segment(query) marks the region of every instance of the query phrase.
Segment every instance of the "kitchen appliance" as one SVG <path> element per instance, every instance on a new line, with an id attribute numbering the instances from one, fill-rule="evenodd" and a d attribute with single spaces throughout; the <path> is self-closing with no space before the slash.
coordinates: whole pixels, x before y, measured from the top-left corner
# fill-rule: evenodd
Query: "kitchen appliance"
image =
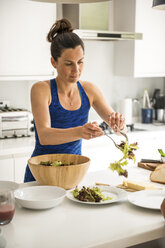
<path id="1" fill-rule="evenodd" d="M 0 137 L 1 139 L 5 138 L 18 137 L 26 136 L 30 136 L 34 134 L 34 128 L 33 117 L 31 112 L 25 109 L 16 108 L 8 107 L 7 105 L 3 107 L 2 108 L 2 104 L 0 107 Z"/>
<path id="2" fill-rule="evenodd" d="M 77 29 L 74 31 L 80 38 L 90 40 L 141 40 L 142 38 L 142 34 L 138 33 L 128 32 L 106 31 L 92 30 L 83 30 Z"/>
<path id="3" fill-rule="evenodd" d="M 75 33 L 81 37 L 79 38 L 90 40 L 142 40 L 142 33 L 128 32 L 114 31 L 110 30 L 110 18 L 112 15 L 113 8 L 110 3 L 106 2 L 99 4 L 101 3 L 91 3 L 89 4 L 84 2 L 83 4 L 73 3 L 75 4 L 63 4 L 57 3 L 56 6 L 57 10 L 56 17 L 58 19 L 65 18 L 69 20 L 72 24 Z"/>
<path id="4" fill-rule="evenodd" d="M 165 95 L 161 94 L 161 93 L 160 89 L 155 89 L 153 95 L 152 99 L 154 111 L 154 119 L 159 122 L 165 122 Z"/>
<path id="5" fill-rule="evenodd" d="M 157 109 L 156 112 L 156 120 L 160 122 L 165 122 L 165 109 Z"/>
<path id="6" fill-rule="evenodd" d="M 38 2 L 53 3 L 65 3 L 69 4 L 77 2 L 75 3 L 88 3 L 99 2 L 103 2 L 106 0 L 29 0 L 31 1 Z"/>

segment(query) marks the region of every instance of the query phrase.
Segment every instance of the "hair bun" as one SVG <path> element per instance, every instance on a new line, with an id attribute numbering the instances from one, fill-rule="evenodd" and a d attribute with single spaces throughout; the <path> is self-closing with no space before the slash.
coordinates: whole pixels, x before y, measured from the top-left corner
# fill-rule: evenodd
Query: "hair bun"
<path id="1" fill-rule="evenodd" d="M 68 20 L 64 18 L 60 20 L 57 20 L 52 26 L 47 36 L 47 40 L 50 42 L 52 42 L 53 39 L 56 35 L 68 32 L 72 32 L 73 30 L 72 26 L 69 20 Z"/>
<path id="2" fill-rule="evenodd" d="M 68 32 L 72 32 L 73 30 L 71 23 L 70 24 L 69 20 L 65 19 L 60 19 L 62 20 L 58 20 L 56 23 L 56 25 L 57 31 L 56 31 L 58 34 Z"/>

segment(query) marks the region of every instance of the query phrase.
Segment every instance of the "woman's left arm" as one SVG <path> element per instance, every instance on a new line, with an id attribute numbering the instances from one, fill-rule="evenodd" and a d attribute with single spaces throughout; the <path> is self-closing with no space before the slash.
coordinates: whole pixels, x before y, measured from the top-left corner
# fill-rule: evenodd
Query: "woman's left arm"
<path id="1" fill-rule="evenodd" d="M 162 202 L 160 207 L 161 211 L 162 214 L 165 219 L 165 197 Z"/>
<path id="2" fill-rule="evenodd" d="M 100 89 L 95 85 L 91 83 L 87 82 L 84 83 L 84 88 L 89 98 L 90 102 L 91 105 L 102 119 L 117 133 L 118 133 L 119 129 L 123 131 L 124 132 L 128 131 L 127 130 L 125 122 L 125 119 L 122 114 L 119 113 L 114 111 L 113 109 L 108 103 L 106 99 Z"/>

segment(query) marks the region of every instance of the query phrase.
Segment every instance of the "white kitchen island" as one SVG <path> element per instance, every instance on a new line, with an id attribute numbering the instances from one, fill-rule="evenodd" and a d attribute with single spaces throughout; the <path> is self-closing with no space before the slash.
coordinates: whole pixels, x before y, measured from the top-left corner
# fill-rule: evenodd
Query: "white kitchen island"
<path id="1" fill-rule="evenodd" d="M 118 203 L 96 206 L 77 203 L 65 198 L 63 202 L 54 208 L 46 210 L 34 210 L 26 209 L 16 205 L 15 215 L 11 223 L 2 227 L 3 233 L 7 243 L 7 248 L 86 248 L 90 247 L 105 248 L 122 248 L 131 246 L 159 238 L 165 237 L 165 221 L 159 210 L 154 210 L 138 207 L 133 205 L 126 200 Z M 114 186 L 122 182 L 124 178 L 119 176 L 108 169 L 100 171 L 89 172 L 81 183 L 81 185 L 93 185 L 97 182 L 110 184 Z M 129 175 L 128 179 L 144 181 L 149 182 L 149 177 L 150 171 L 145 170 L 131 165 L 128 169 Z M 21 186 L 26 186 L 30 184 L 24 184 Z M 164 185 L 155 184 L 160 187 Z"/>
<path id="2" fill-rule="evenodd" d="M 0 180 L 9 180 L 14 181 L 18 183 L 22 183 L 24 178 L 25 169 L 28 161 L 33 151 L 35 144 L 35 140 L 34 136 L 30 137 L 17 138 L 5 139 L 0 139 Z M 148 124 L 136 123 L 134 127 L 140 131 L 128 132 L 129 141 L 132 143 L 134 142 L 138 142 L 139 148 L 136 152 L 137 161 L 139 161 L 143 158 L 158 159 L 160 158 L 160 154 L 158 152 L 158 148 L 165 149 L 165 123 L 160 125 L 152 124 Z M 91 162 L 89 170 L 90 172 L 95 171 L 107 169 L 110 163 L 117 160 L 121 157 L 122 153 L 116 148 L 111 140 L 105 136 L 101 136 L 90 140 L 83 140 L 82 151 L 82 155 L 87 156 L 91 159 Z M 112 133 L 111 136 L 119 144 L 123 138 L 122 136 L 118 136 Z"/>

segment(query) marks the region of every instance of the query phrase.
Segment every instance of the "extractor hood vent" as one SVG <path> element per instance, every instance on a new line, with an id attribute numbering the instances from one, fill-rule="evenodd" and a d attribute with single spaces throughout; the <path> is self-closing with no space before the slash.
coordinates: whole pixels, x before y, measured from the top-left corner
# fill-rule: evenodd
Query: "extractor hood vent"
<path id="1" fill-rule="evenodd" d="M 118 31 L 113 32 L 107 31 L 89 30 L 82 30 L 78 29 L 74 30 L 74 32 L 81 37 L 80 38 L 88 40 L 142 40 L 142 35 L 141 33 L 123 32 L 116 32 Z"/>
<path id="2" fill-rule="evenodd" d="M 73 27 L 75 31 L 82 39 L 91 40 L 141 40 L 142 38 L 142 34 L 140 33 L 115 31 L 110 31 L 113 30 L 113 17 L 114 13 L 113 6 L 113 1 L 108 1 L 106 2 L 99 3 L 81 4 L 58 4 L 56 5 L 57 13 L 57 19 L 65 18 L 69 20 L 72 24 Z"/>

